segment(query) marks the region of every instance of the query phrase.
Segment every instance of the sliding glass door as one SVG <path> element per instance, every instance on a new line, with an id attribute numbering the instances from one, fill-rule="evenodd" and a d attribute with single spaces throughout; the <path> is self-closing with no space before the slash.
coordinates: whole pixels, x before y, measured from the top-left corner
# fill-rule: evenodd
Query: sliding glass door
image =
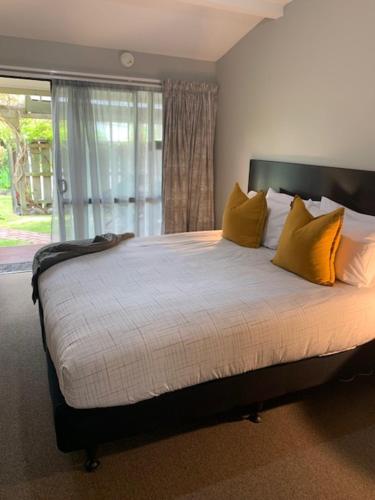
<path id="1" fill-rule="evenodd" d="M 55 171 L 56 176 L 55 195 L 54 226 L 57 230 L 56 238 L 61 240 L 89 238 L 101 233 L 130 231 L 142 236 L 161 233 L 162 208 L 161 203 L 162 175 L 162 93 L 151 89 L 125 89 L 119 86 L 104 86 L 97 84 L 63 81 L 53 81 L 52 90 L 54 137 Z"/>
<path id="2" fill-rule="evenodd" d="M 30 269 L 35 252 L 42 246 L 51 242 L 52 183 L 53 173 L 50 81 L 46 81 L 0 76 L 0 273 L 5 272 Z"/>

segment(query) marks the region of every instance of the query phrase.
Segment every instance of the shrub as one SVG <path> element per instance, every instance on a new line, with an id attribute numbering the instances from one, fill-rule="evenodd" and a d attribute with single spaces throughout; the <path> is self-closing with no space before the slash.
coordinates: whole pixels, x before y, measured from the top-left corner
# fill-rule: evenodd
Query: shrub
<path id="1" fill-rule="evenodd" d="M 52 142 L 52 127 L 51 120 L 43 119 L 23 118 L 21 121 L 21 132 L 24 137 L 28 143 L 39 141 L 43 141 Z"/>
<path id="2" fill-rule="evenodd" d="M 0 191 L 5 191 L 9 190 L 11 186 L 10 181 L 9 174 L 9 170 L 10 169 L 2 167 L 4 168 L 0 168 Z"/>
<path id="3" fill-rule="evenodd" d="M 8 158 L 8 153 L 6 149 L 2 146 L 0 144 L 0 191 L 9 190 L 11 186 L 10 179 L 9 165 Z"/>

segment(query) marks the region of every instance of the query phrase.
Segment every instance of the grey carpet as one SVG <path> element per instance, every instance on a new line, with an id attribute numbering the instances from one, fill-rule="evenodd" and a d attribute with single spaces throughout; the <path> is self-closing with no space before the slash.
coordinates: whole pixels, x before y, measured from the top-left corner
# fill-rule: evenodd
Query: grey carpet
<path id="1" fill-rule="evenodd" d="M 92 475 L 82 472 L 83 453 L 62 454 L 55 447 L 44 357 L 36 308 L 31 301 L 30 274 L 0 275 L 0 499 L 292 499 L 375 499 L 375 377 L 361 378 L 350 384 L 336 384 L 314 392 L 302 401 L 266 411 L 263 424 L 256 425 L 245 422 L 227 423 L 157 439 L 151 436 L 107 445 L 101 448 L 102 468 Z"/>

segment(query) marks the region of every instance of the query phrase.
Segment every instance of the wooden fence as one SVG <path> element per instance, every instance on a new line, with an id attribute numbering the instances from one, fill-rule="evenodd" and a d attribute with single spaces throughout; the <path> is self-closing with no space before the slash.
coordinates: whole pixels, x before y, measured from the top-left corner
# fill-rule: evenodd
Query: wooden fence
<path id="1" fill-rule="evenodd" d="M 32 208 L 38 207 L 46 212 L 52 205 L 52 194 L 53 196 L 52 179 L 53 172 L 52 163 L 52 149 L 50 143 L 40 141 L 29 144 L 27 162 L 25 166 L 25 189 L 28 191 L 27 196 L 20 196 L 18 201 L 26 200 L 20 203 L 21 213 L 27 213 Z"/>

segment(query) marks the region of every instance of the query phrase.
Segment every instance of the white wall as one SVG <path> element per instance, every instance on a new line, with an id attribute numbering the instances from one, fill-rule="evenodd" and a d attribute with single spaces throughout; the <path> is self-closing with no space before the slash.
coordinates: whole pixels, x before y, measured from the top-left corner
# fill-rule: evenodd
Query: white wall
<path id="1" fill-rule="evenodd" d="M 119 58 L 121 51 L 109 49 L 81 46 L 62 43 L 24 39 L 13 37 L 0 36 L 0 65 L 10 65 L 71 71 L 117 75 L 127 75 L 139 77 L 163 79 L 167 78 L 209 81 L 216 80 L 215 63 L 182 58 L 133 52 L 136 58 L 135 65 L 130 69 L 125 69 L 120 65 Z"/>
<path id="2" fill-rule="evenodd" d="M 265 21 L 246 36 L 217 63 L 217 75 L 220 88 L 216 156 L 216 219 L 219 227 L 226 197 L 237 180 L 246 188 L 250 158 L 274 159 L 375 170 L 375 0 L 295 0 L 286 8 L 284 18 L 274 21 Z"/>

